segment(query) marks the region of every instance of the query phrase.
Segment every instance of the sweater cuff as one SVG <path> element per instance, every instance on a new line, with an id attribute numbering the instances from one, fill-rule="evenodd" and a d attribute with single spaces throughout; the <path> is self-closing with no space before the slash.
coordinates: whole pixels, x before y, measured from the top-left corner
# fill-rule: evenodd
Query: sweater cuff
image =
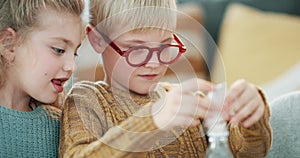
<path id="1" fill-rule="evenodd" d="M 265 108 L 264 114 L 257 123 L 256 123 L 252 126 L 255 130 L 255 127 L 263 130 L 267 130 L 269 132 L 267 133 L 272 133 L 270 123 L 270 108 L 268 104 L 267 100 L 264 93 L 263 92 L 260 88 L 257 88 L 259 93 L 262 98 Z M 248 128 L 251 129 L 251 128 L 252 127 Z M 262 127 L 264 128 L 261 128 Z"/>
<path id="2" fill-rule="evenodd" d="M 272 139 L 272 131 L 270 123 L 270 109 L 265 96 L 261 89 L 257 88 L 259 93 L 261 96 L 263 100 L 265 108 L 264 114 L 260 119 L 259 121 L 258 121 L 250 127 L 249 128 L 245 128 L 240 124 L 237 126 L 231 126 L 230 131 L 231 138 L 230 140 L 230 144 L 233 150 L 234 155 L 238 157 L 248 157 L 245 155 L 249 155 L 249 153 L 254 153 L 257 155 L 263 155 L 265 156 L 269 151 L 271 145 Z"/>

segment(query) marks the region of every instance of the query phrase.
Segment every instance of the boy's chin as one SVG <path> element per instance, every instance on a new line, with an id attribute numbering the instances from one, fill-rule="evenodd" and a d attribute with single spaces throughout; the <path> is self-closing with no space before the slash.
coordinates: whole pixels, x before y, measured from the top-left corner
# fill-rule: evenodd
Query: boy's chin
<path id="1" fill-rule="evenodd" d="M 141 87 L 135 88 L 137 89 L 132 89 L 133 92 L 134 90 L 134 92 L 142 95 L 146 95 L 151 93 L 152 92 L 153 92 L 157 85 L 157 83 L 156 83 L 154 84 L 153 84 L 149 86 L 144 86 L 141 90 Z"/>

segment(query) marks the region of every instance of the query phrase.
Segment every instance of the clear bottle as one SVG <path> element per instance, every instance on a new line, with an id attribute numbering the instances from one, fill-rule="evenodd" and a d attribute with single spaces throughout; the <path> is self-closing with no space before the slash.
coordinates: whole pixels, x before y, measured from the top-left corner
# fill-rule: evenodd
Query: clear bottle
<path id="1" fill-rule="evenodd" d="M 232 158 L 235 156 L 233 156 L 228 144 L 228 137 L 229 133 L 226 127 L 226 123 L 224 121 L 223 123 L 216 125 L 216 127 L 208 133 L 209 141 L 209 146 L 206 152 L 206 158 Z M 218 126 L 220 127 L 217 127 Z"/>
<path id="2" fill-rule="evenodd" d="M 227 123 L 222 119 L 221 114 L 223 102 L 225 97 L 226 85 L 225 83 L 220 83 L 222 84 L 218 84 L 214 87 L 214 91 L 208 94 L 207 96 L 211 101 L 211 105 L 214 110 L 210 110 L 208 116 L 205 120 L 206 132 L 209 138 L 209 146 L 206 152 L 206 158 L 232 158 L 234 157 L 230 149 L 228 144 L 228 140 L 229 132 L 227 128 Z"/>

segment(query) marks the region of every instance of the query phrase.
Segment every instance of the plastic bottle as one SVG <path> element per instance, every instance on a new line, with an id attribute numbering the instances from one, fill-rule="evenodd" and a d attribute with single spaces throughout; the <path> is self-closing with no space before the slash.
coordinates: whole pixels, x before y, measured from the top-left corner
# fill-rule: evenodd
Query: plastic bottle
<path id="1" fill-rule="evenodd" d="M 209 115 L 208 116 L 205 120 L 206 132 L 209 138 L 209 146 L 206 152 L 206 158 L 233 158 L 233 155 L 229 147 L 228 143 L 228 139 L 229 133 L 227 127 L 227 123 L 222 119 L 221 112 L 226 90 L 226 84 L 224 83 L 220 83 L 222 84 L 218 84 L 214 87 L 214 91 L 208 94 L 209 99 L 211 99 L 211 106 L 214 106 L 210 109 L 215 109 L 209 111 Z"/>

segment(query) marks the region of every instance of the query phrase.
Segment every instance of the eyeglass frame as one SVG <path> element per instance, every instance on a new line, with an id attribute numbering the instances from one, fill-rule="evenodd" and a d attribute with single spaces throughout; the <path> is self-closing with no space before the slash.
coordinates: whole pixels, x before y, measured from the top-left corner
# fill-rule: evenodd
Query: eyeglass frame
<path id="1" fill-rule="evenodd" d="M 148 63 L 152 57 L 153 56 L 153 52 L 157 51 L 157 54 L 159 62 L 163 64 L 171 64 L 175 62 L 180 58 L 182 54 L 186 52 L 186 47 L 180 39 L 176 34 L 173 34 L 174 39 L 178 45 L 170 44 L 165 44 L 162 46 L 154 48 L 152 48 L 145 46 L 137 46 L 127 49 L 129 50 L 123 51 L 106 35 L 103 32 L 99 31 L 96 27 L 96 31 L 103 37 L 104 41 L 110 45 L 120 56 L 125 57 L 128 64 L 133 67 L 139 67 Z M 131 52 L 137 49 L 148 49 L 149 52 L 145 60 L 142 62 L 138 64 L 132 64 L 131 61 L 130 63 L 128 58 L 130 53 Z M 172 60 L 168 62 L 161 61 L 160 56 L 160 52 L 161 54 L 162 50 L 168 47 L 174 47 L 174 46 L 179 48 L 179 54 Z"/>

